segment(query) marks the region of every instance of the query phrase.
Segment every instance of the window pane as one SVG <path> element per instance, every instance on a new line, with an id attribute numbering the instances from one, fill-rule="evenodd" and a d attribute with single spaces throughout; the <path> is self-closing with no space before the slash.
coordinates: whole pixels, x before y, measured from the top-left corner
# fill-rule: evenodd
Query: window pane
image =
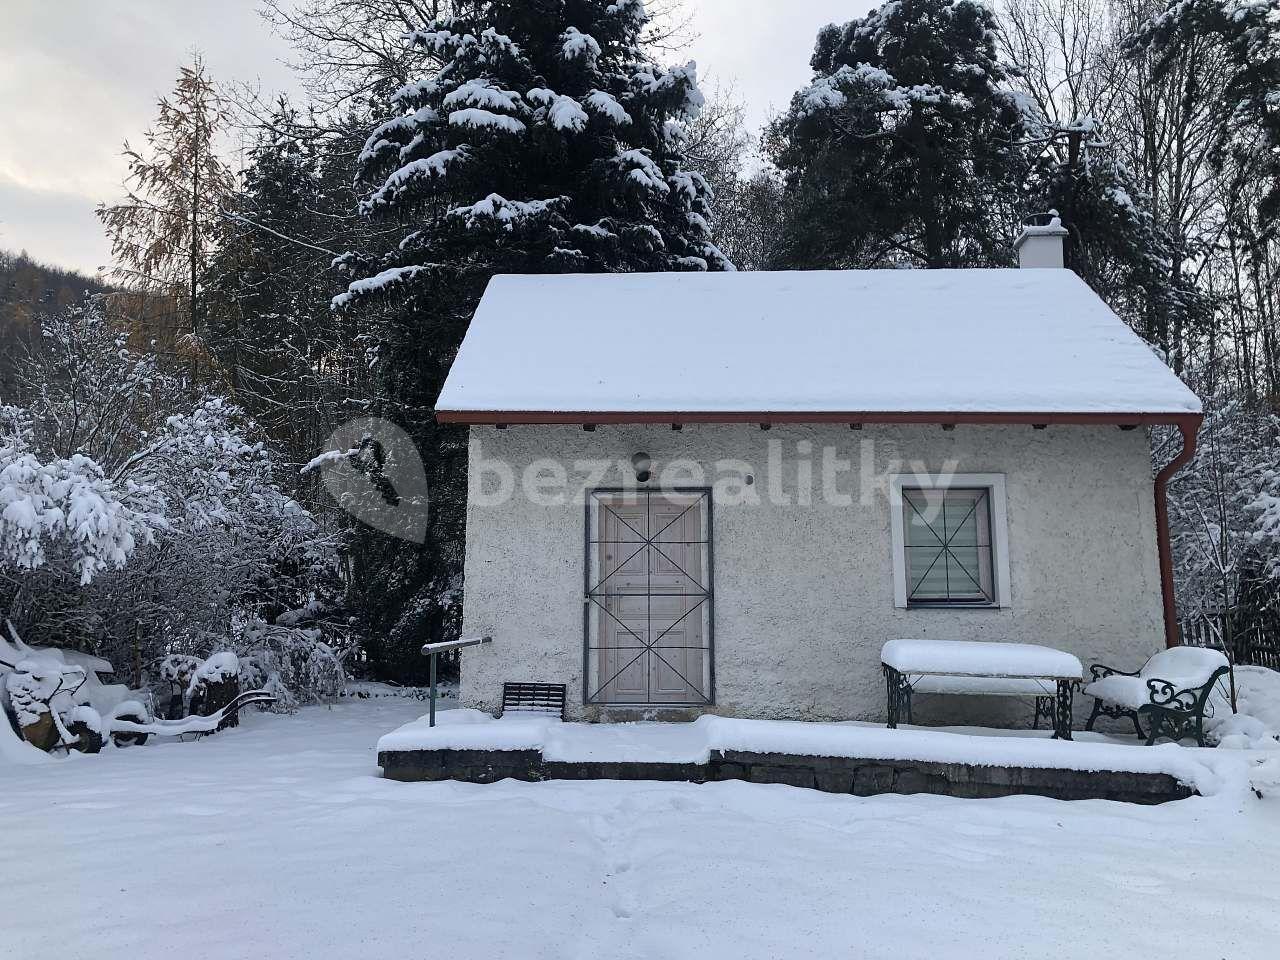
<path id="1" fill-rule="evenodd" d="M 948 550 L 948 575 L 953 595 L 982 596 L 985 592 L 982 581 L 980 556 L 985 551 L 977 547 L 954 546 Z"/>
<path id="2" fill-rule="evenodd" d="M 938 491 L 903 491 L 907 541 L 908 545 L 941 545 L 944 539 L 942 521 L 943 496 Z"/>
<path id="3" fill-rule="evenodd" d="M 989 493 L 986 489 L 956 490 L 913 489 L 903 491 L 904 528 L 909 602 L 992 602 L 994 598 L 992 574 L 993 562 L 990 532 Z"/>
<path id="4" fill-rule="evenodd" d="M 940 547 L 926 548 L 911 548 L 907 549 L 909 586 L 909 592 L 913 599 L 947 599 L 947 575 L 945 553 Z"/>
<path id="5" fill-rule="evenodd" d="M 955 545 L 976 546 L 978 542 L 977 535 L 978 526 L 976 516 L 979 500 L 978 496 L 968 491 L 949 494 L 945 501 L 944 512 L 944 531 L 948 543 Z"/>

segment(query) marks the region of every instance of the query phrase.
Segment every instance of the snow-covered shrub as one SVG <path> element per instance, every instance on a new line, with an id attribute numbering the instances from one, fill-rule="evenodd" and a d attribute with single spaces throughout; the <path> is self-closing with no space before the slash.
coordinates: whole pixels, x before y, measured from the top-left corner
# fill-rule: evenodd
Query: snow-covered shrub
<path id="1" fill-rule="evenodd" d="M 203 662 L 199 657 L 182 654 L 169 654 L 160 661 L 158 672 L 160 680 L 186 690 L 194 674 Z"/>
<path id="2" fill-rule="evenodd" d="M 299 705 L 332 699 L 340 695 L 346 683 L 347 675 L 341 656 L 324 640 L 319 629 L 265 624 L 262 620 L 251 620 L 245 624 L 236 644 L 241 661 L 240 679 L 244 689 L 264 689 L 277 697 L 276 711 L 291 711 Z"/>
<path id="3" fill-rule="evenodd" d="M 188 689 L 188 694 L 192 693 L 201 687 L 216 683 L 224 683 L 239 676 L 240 666 L 237 656 L 229 651 L 223 651 L 211 655 L 194 671 Z"/>
<path id="4" fill-rule="evenodd" d="M 20 629 L 52 645 L 89 650 L 122 665 L 143 665 L 169 653 L 202 653 L 219 648 L 241 618 L 257 616 L 269 619 L 326 593 L 335 584 L 333 543 L 309 513 L 281 486 L 282 465 L 255 425 L 237 406 L 218 396 L 191 397 L 190 385 L 159 370 L 155 359 L 134 354 L 95 304 L 50 318 L 44 323 L 45 349 L 21 368 L 27 410 L 7 410 L 0 429 L 0 573 L 0 605 Z"/>
<path id="5" fill-rule="evenodd" d="M 1225 696 L 1221 692 L 1215 693 L 1213 716 L 1206 719 L 1206 730 L 1210 740 L 1220 747 L 1246 749 L 1266 749 L 1280 751 L 1280 673 L 1263 667 L 1243 665 L 1235 667 L 1237 711 L 1233 713 Z"/>
<path id="6" fill-rule="evenodd" d="M 350 680 L 343 686 L 342 697 L 361 700 L 378 699 L 409 699 L 421 701 L 429 700 L 430 688 L 421 686 L 401 686 L 390 683 L 377 681 Z M 453 683 L 442 683 L 437 686 L 437 699 L 442 700 L 456 700 L 458 696 L 458 686 Z"/>
<path id="7" fill-rule="evenodd" d="M 27 412 L 14 407 L 0 407 L 0 568 L 31 570 L 49 565 L 63 566 L 84 586 L 102 571 L 122 568 L 138 546 L 152 542 L 156 530 L 164 526 L 163 518 L 152 509 L 154 502 L 144 486 L 113 481 L 94 460 L 78 452 L 66 458 L 41 458 L 32 449 L 32 426 Z"/>

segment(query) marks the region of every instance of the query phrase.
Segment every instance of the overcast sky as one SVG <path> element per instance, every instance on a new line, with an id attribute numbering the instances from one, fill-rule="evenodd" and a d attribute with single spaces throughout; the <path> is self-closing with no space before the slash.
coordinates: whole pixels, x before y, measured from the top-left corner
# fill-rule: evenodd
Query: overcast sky
<path id="1" fill-rule="evenodd" d="M 116 199 L 125 167 L 119 151 L 126 137 L 137 144 L 153 117 L 156 98 L 171 87 L 179 64 L 199 47 L 215 79 L 260 82 L 264 89 L 294 89 L 294 80 L 284 62 L 290 51 L 257 15 L 257 0 L 128 0 L 119 3 L 95 0 L 5 0 L 4 29 L 0 31 L 0 249 L 25 250 L 38 259 L 91 272 L 109 261 L 108 247 L 93 212 L 96 202 Z M 818 27 L 860 15 L 873 4 L 868 0 L 685 0 L 694 16 L 693 28 L 698 34 L 686 56 L 698 60 L 702 76 L 719 85 L 732 85 L 746 102 L 753 127 L 788 103 L 791 93 L 809 77 L 808 62 Z"/>

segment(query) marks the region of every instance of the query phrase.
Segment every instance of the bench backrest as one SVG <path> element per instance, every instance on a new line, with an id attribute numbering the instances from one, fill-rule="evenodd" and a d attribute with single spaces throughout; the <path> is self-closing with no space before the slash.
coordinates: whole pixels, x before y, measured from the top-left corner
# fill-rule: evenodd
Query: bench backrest
<path id="1" fill-rule="evenodd" d="M 1226 656 L 1220 651 L 1200 647 L 1180 646 L 1161 651 L 1149 659 L 1140 672 L 1140 676 L 1145 679 L 1155 678 L 1167 680 L 1184 689 L 1198 687 L 1208 682 L 1216 670 L 1229 665 Z"/>
<path id="2" fill-rule="evenodd" d="M 564 720 L 566 701 L 566 684 L 531 682 L 505 682 L 503 686 L 503 711 L 534 712 L 554 714 Z"/>

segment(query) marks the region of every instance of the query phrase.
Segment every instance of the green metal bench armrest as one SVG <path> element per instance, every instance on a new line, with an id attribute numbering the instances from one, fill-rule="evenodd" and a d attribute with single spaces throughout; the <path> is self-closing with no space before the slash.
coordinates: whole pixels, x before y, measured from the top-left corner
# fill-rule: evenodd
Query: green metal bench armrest
<path id="1" fill-rule="evenodd" d="M 1203 685 L 1181 689 L 1173 682 L 1157 678 L 1150 679 L 1147 684 L 1149 692 L 1150 702 L 1139 707 L 1136 714 L 1144 717 L 1151 723 L 1146 743 L 1151 744 L 1162 735 L 1176 741 L 1193 734 L 1199 747 L 1207 746 L 1203 721 L 1214 714 L 1209 696 L 1222 678 L 1229 673 L 1230 667 L 1223 666 L 1218 668 Z"/>
<path id="2" fill-rule="evenodd" d="M 1229 668 L 1224 666 L 1217 669 L 1204 684 L 1192 687 L 1181 688 L 1173 682 L 1158 678 L 1152 678 L 1147 680 L 1150 703 L 1139 709 L 1157 708 L 1167 711 L 1184 713 L 1193 715 L 1202 713 L 1212 690 L 1219 680 L 1229 672 Z"/>
<path id="3" fill-rule="evenodd" d="M 1129 676 L 1140 676 L 1140 671 L 1131 672 L 1125 671 L 1102 664 L 1098 663 L 1094 663 L 1089 667 L 1092 680 L 1096 681 L 1112 675 Z"/>

